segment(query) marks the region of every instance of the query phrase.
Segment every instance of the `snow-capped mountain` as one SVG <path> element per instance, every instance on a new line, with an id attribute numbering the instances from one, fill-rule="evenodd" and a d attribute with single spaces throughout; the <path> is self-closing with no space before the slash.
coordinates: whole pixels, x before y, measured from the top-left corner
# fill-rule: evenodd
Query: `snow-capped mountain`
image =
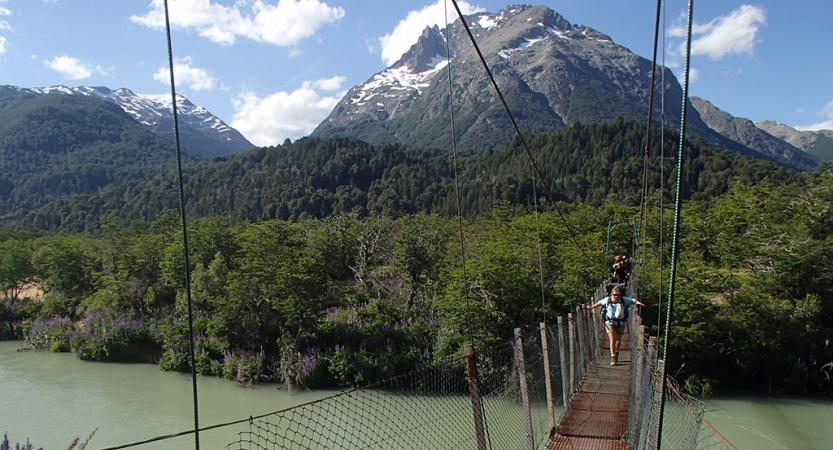
<path id="1" fill-rule="evenodd" d="M 451 142 L 450 104 L 454 107 L 456 145 L 477 150 L 497 147 L 512 140 L 515 132 L 480 59 L 483 55 L 520 129 L 525 133 L 549 133 L 575 123 L 609 122 L 620 118 L 643 121 L 647 118 L 651 86 L 652 62 L 617 44 L 604 33 L 580 24 L 572 24 L 556 12 L 544 6 L 511 5 L 496 14 L 485 12 L 466 16 L 466 22 L 480 50 L 478 54 L 462 22 L 458 19 L 446 29 L 426 28 L 415 44 L 394 64 L 348 91 L 331 113 L 311 134 L 320 137 L 345 137 L 380 144 L 392 142 L 425 147 L 448 148 Z M 746 155 L 771 159 L 788 166 L 806 168 L 813 165 L 802 152 L 770 151 L 752 148 L 725 136 L 708 126 L 693 107 L 688 107 L 687 132 L 690 138 L 701 138 L 718 148 L 731 150 Z M 659 67 L 655 81 L 657 90 L 664 78 L 664 98 L 667 105 L 681 105 L 682 89 L 670 69 Z M 665 125 L 675 127 L 680 123 L 680 108 L 665 108 Z M 654 101 L 654 121 L 659 122 L 662 105 Z"/>
<path id="2" fill-rule="evenodd" d="M 183 96 L 177 94 L 178 116 L 182 146 L 208 158 L 248 149 L 255 147 L 241 133 L 230 127 L 203 107 L 195 105 Z M 171 95 L 149 95 L 137 94 L 126 88 L 112 90 L 106 87 L 90 87 L 84 86 L 72 88 L 60 86 L 26 89 L 20 87 L 21 91 L 43 94 L 56 93 L 91 96 L 114 102 L 138 122 L 151 131 L 167 139 L 174 140 Z"/>
<path id="3" fill-rule="evenodd" d="M 466 21 L 522 130 L 531 133 L 550 132 L 574 123 L 612 121 L 618 116 L 642 120 L 646 117 L 650 86 L 651 62 L 614 43 L 609 36 L 583 25 L 573 25 L 557 13 L 544 6 L 512 5 L 495 14 L 486 12 L 468 15 Z M 478 149 L 493 147 L 512 140 L 513 130 L 462 22 L 457 20 L 446 29 L 426 28 L 416 44 L 393 65 L 349 90 L 327 119 L 312 133 L 315 137 L 342 136 L 366 140 L 373 143 L 398 142 L 413 145 L 445 147 L 449 141 L 449 75 L 446 67 L 450 66 L 457 136 L 461 146 Z M 681 100 L 682 90 L 668 71 L 666 99 L 670 102 Z M 709 130 L 699 123 L 700 130 Z"/>

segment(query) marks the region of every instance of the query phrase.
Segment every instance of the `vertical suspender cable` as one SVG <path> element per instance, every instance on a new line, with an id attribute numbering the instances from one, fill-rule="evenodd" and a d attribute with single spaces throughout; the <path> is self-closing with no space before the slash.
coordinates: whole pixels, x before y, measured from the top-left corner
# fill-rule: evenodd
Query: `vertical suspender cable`
<path id="1" fill-rule="evenodd" d="M 446 34 L 445 33 L 446 47 L 447 71 L 449 87 L 449 106 L 451 125 L 451 131 L 452 147 L 455 181 L 455 188 L 461 255 L 462 272 L 463 282 L 463 292 L 467 314 L 467 326 L 472 349 L 476 349 L 474 340 L 474 336 L 469 297 L 469 293 L 467 277 L 465 239 L 464 238 L 460 188 L 459 185 L 459 171 L 457 157 L 455 126 L 453 102 L 453 90 L 451 64 L 450 35 L 450 27 L 448 21 L 448 6 L 447 1 L 444 4 L 444 18 Z M 485 413 L 485 407 L 481 401 L 480 406 L 480 412 L 487 430 L 486 434 L 489 448 L 492 447 L 490 434 L 488 431 L 488 426 L 487 417 Z"/>
<path id="2" fill-rule="evenodd" d="M 447 71 L 449 87 L 449 107 L 451 123 L 451 129 L 452 149 L 455 179 L 455 187 L 459 234 L 460 240 L 463 283 L 463 292 L 467 313 L 467 323 L 470 341 L 474 349 L 475 347 L 468 292 L 465 245 L 462 220 L 462 213 L 460 196 L 459 177 L 459 172 L 457 158 L 455 127 L 453 101 L 453 91 L 451 65 L 450 36 L 447 13 L 448 7 L 446 2 L 444 9 L 444 13 L 446 34 L 445 38 L 446 44 Z"/>
<path id="3" fill-rule="evenodd" d="M 178 124 L 177 107 L 172 50 L 168 0 L 164 1 L 168 57 L 170 73 L 170 79 L 177 162 L 177 171 L 182 237 L 182 243 L 184 255 L 184 280 L 186 292 L 188 315 L 190 360 L 193 396 L 195 449 L 199 450 L 199 426 L 197 381 L 196 374 L 192 302 L 190 284 L 190 266 L 183 185 L 181 149 Z"/>
<path id="4" fill-rule="evenodd" d="M 539 207 L 537 199 L 536 181 L 533 170 L 532 179 L 533 189 L 534 207 L 536 230 L 539 275 L 540 281 L 542 304 L 543 321 L 545 324 L 547 320 L 546 311 L 545 291 L 542 260 L 541 245 L 541 237 L 539 219 Z"/>
<path id="5" fill-rule="evenodd" d="M 676 266 L 678 258 L 678 243 L 680 231 L 681 186 L 683 182 L 682 171 L 685 140 L 685 125 L 687 105 L 689 78 L 691 45 L 693 5 L 693 0 L 688 1 L 688 15 L 686 45 L 686 56 L 682 102 L 680 134 L 677 158 L 677 175 L 675 199 L 674 229 L 672 241 L 668 298 L 668 304 L 666 312 L 666 323 L 663 346 L 663 364 L 661 372 L 661 384 L 664 391 L 668 363 L 667 358 L 669 343 L 669 332 L 672 318 L 676 276 Z M 658 441 L 658 449 L 661 448 L 661 439 L 665 401 L 665 396 L 661 393 L 663 401 L 660 403 L 659 420 L 660 437 Z"/>
<path id="6" fill-rule="evenodd" d="M 658 319 L 657 330 L 658 334 L 662 328 L 662 307 L 663 290 L 664 244 L 664 193 L 665 189 L 664 166 L 664 149 L 665 111 L 664 112 L 665 101 L 665 26 L 666 4 L 663 4 L 662 15 L 662 68 L 661 83 L 662 87 L 661 94 L 661 116 L 660 139 L 660 150 L 659 155 L 660 177 L 659 208 L 659 254 L 658 301 L 658 311 L 657 315 Z"/>

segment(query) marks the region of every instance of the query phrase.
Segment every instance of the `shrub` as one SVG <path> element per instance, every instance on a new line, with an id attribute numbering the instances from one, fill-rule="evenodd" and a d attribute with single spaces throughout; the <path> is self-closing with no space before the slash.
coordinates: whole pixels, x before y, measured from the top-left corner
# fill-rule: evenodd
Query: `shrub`
<path id="1" fill-rule="evenodd" d="M 69 346 L 75 334 L 75 329 L 69 318 L 65 316 L 58 316 L 34 322 L 29 329 L 26 341 L 33 347 L 37 349 L 50 350 L 53 348 L 53 343 L 59 343 L 58 348 L 63 348 L 63 345 Z"/>

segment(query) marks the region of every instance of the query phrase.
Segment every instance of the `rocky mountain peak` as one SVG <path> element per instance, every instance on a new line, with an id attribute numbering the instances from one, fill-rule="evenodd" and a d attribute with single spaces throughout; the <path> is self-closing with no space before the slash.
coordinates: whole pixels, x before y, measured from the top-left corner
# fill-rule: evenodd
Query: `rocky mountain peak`
<path id="1" fill-rule="evenodd" d="M 651 68 L 651 62 L 616 44 L 605 34 L 582 25 L 573 25 L 558 13 L 544 6 L 511 5 L 496 13 L 477 13 L 464 17 L 469 29 L 523 130 L 532 133 L 551 132 L 573 123 L 611 121 L 618 117 L 642 120 L 647 116 Z M 512 140 L 513 130 L 462 22 L 458 19 L 443 30 L 438 27 L 426 28 L 415 44 L 396 63 L 349 90 L 327 118 L 311 134 L 320 137 L 347 137 L 377 144 L 393 142 L 422 146 L 447 147 L 451 135 L 449 91 L 454 91 L 455 116 L 460 119 L 455 129 L 461 145 L 474 149 L 492 148 Z M 681 101 L 681 90 L 669 71 L 666 98 L 669 102 Z M 451 61 L 451 88 L 447 76 L 435 76 Z"/>
<path id="2" fill-rule="evenodd" d="M 417 41 L 392 67 L 395 68 L 403 68 L 415 74 L 418 74 L 433 70 L 440 64 L 447 60 L 448 54 L 444 37 L 437 26 L 432 27 L 427 27 Z"/>

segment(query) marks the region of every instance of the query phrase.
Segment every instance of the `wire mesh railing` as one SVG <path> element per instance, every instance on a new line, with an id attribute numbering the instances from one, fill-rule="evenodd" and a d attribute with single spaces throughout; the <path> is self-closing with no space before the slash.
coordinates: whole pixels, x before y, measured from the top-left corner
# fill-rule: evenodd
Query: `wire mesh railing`
<path id="1" fill-rule="evenodd" d="M 554 328 L 541 323 L 539 330 L 522 334 L 518 328 L 514 341 L 476 353 L 470 349 L 465 356 L 428 368 L 251 420 L 248 425 L 227 448 L 234 449 L 384 448 L 445 449 L 477 446 L 478 450 L 509 448 L 543 448 L 550 439 L 585 371 L 594 358 L 586 352 L 591 348 L 587 331 L 590 322 L 584 308 L 577 308 L 575 315 L 569 314 L 566 325 L 561 317 Z"/>
<path id="2" fill-rule="evenodd" d="M 663 384 L 660 380 L 663 360 L 658 359 L 656 337 L 650 337 L 646 339 L 640 317 L 636 316 L 633 322 L 634 332 L 631 338 L 632 362 L 632 386 L 629 410 L 629 448 L 635 449 L 703 450 L 710 449 L 722 449 L 735 450 L 737 449 L 704 419 L 705 404 L 691 396 L 681 392 L 672 378 L 668 377 Z M 659 412 L 663 411 L 662 429 L 660 429 Z M 660 401 L 665 401 L 664 408 L 660 408 Z"/>

